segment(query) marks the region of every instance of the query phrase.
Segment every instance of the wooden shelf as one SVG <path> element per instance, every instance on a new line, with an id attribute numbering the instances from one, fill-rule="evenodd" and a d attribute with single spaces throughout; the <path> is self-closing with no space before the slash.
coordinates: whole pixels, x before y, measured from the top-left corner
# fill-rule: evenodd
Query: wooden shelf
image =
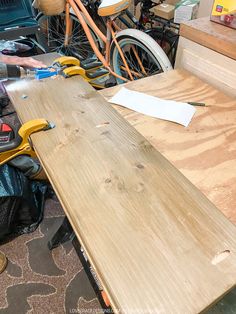
<path id="1" fill-rule="evenodd" d="M 216 23 L 209 20 L 209 17 L 206 17 L 182 23 L 180 29 L 180 35 L 203 46 L 204 46 L 224 55 L 233 59 L 236 60 L 236 30 L 227 27 Z"/>

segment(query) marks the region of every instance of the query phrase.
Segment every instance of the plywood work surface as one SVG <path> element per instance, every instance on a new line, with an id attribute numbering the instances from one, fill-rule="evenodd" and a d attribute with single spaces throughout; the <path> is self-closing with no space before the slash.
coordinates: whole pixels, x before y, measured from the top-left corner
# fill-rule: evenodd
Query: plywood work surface
<path id="1" fill-rule="evenodd" d="M 180 35 L 197 43 L 201 45 L 216 51 L 233 59 L 236 60 L 236 30 L 216 23 L 211 21 L 209 17 L 203 17 L 195 20 L 187 21 L 181 24 L 180 29 Z"/>
<path id="2" fill-rule="evenodd" d="M 7 90 L 23 123 L 34 118 L 45 118 L 57 124 L 55 129 L 33 135 L 32 138 L 38 155 L 44 167 L 68 217 L 88 256 L 107 292 L 116 313 L 175 313 L 199 313 L 236 285 L 236 227 L 193 185 L 114 109 L 107 103 L 101 95 L 79 77 L 67 79 L 59 77 L 40 81 L 21 81 L 9 84 Z M 193 97 L 193 92 L 189 91 L 188 95 Z"/>
<path id="3" fill-rule="evenodd" d="M 207 84 L 188 72 L 183 70 L 175 70 L 168 73 L 126 84 L 127 88 L 162 98 L 189 102 L 192 101 L 205 103 L 208 107 L 196 107 L 197 111 L 187 129 L 177 124 L 149 117 L 118 106 L 114 106 L 124 118 L 140 132 L 159 151 L 172 163 L 195 185 L 236 225 L 236 171 L 232 170 L 236 168 L 236 98 L 232 98 L 227 96 L 223 93 Z M 107 89 L 100 92 L 106 99 L 110 98 L 118 91 L 120 87 L 116 87 Z"/>

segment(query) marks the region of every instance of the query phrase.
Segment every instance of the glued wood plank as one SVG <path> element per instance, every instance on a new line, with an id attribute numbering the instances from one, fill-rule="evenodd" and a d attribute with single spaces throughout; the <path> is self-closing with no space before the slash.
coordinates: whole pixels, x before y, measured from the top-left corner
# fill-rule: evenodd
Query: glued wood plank
<path id="1" fill-rule="evenodd" d="M 177 70 L 164 74 L 125 84 L 127 88 L 162 98 L 189 102 L 189 101 L 206 103 L 207 107 L 196 107 L 197 111 L 187 129 L 177 124 L 145 116 L 127 109 L 114 105 L 114 108 L 132 125 L 159 151 L 172 163 L 218 207 L 230 220 L 236 224 L 236 172 L 231 170 L 236 168 L 236 130 L 235 126 L 236 118 L 236 99 L 228 96 L 204 82 L 195 76 L 184 70 Z M 118 86 L 99 92 L 107 99 L 111 98 L 121 87 Z"/>
<path id="2" fill-rule="evenodd" d="M 230 28 L 216 23 L 209 20 L 209 17 L 203 17 L 195 20 L 187 21 L 181 24 L 180 29 L 180 35 L 199 44 L 216 51 L 235 60 L 236 60 L 236 31 Z"/>
<path id="3" fill-rule="evenodd" d="M 56 123 L 56 129 L 32 135 L 37 153 L 46 170 L 65 211 L 91 262 L 104 286 L 116 313 L 198 313 L 214 302 L 234 286 L 236 282 L 236 227 L 227 220 L 225 216 L 139 133 L 107 103 L 101 95 L 79 77 L 64 79 L 60 77 L 41 81 L 21 81 L 9 84 L 7 90 L 14 105 L 23 122 L 36 118 L 45 118 Z"/>

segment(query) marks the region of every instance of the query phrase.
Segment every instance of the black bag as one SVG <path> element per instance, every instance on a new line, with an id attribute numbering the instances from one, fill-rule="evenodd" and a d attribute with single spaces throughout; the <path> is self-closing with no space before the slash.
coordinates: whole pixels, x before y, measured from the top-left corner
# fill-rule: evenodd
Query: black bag
<path id="1" fill-rule="evenodd" d="M 28 180 L 22 172 L 17 169 L 6 164 L 0 167 L 0 241 L 5 240 L 10 237 L 13 237 L 22 234 L 32 232 L 37 228 L 43 217 L 43 213 L 47 188 L 47 184 L 43 182 Z"/>

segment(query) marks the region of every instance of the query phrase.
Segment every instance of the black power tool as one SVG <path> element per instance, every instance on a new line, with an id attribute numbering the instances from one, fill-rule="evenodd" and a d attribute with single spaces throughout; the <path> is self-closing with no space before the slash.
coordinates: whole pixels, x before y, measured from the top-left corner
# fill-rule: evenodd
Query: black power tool
<path id="1" fill-rule="evenodd" d="M 4 123 L 0 123 L 0 145 L 3 144 L 9 143 L 15 136 L 15 133 L 11 125 Z"/>
<path id="2" fill-rule="evenodd" d="M 17 80 L 23 78 L 30 78 L 35 76 L 35 71 L 29 70 L 30 69 L 25 69 L 19 66 L 15 65 L 9 65 L 0 62 L 0 82 L 6 80 Z M 10 114 L 14 112 L 12 112 L 4 114 L 2 114 L 2 110 L 8 105 L 9 101 L 9 100 L 8 96 L 4 95 L 0 96 L 0 117 L 2 117 Z"/>
<path id="3" fill-rule="evenodd" d="M 35 71 L 34 71 L 27 69 L 23 69 L 25 68 L 15 65 L 8 65 L 4 63 L 0 63 L 0 81 L 5 80 L 17 80 L 21 78 L 32 77 L 36 76 L 35 75 Z"/>

